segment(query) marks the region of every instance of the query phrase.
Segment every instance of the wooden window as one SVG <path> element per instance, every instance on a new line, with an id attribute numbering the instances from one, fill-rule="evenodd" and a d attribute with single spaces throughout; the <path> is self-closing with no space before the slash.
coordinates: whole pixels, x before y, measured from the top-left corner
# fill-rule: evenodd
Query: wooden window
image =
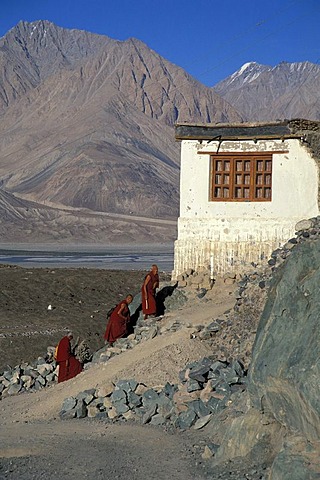
<path id="1" fill-rule="evenodd" d="M 234 154 L 224 155 L 211 155 L 211 172 L 210 201 L 271 201 L 272 187 L 272 154 Z"/>

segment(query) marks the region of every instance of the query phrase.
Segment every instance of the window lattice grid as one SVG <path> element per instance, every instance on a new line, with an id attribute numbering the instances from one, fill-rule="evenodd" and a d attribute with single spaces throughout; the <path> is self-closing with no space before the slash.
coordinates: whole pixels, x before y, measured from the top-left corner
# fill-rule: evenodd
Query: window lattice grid
<path id="1" fill-rule="evenodd" d="M 216 201 L 271 201 L 272 187 L 272 155 L 238 155 L 232 156 L 211 156 L 211 192 L 210 199 Z"/>

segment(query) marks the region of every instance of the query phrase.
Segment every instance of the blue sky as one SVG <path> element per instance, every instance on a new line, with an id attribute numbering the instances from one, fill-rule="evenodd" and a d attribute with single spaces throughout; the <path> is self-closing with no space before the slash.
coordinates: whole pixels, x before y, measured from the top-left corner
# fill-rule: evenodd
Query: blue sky
<path id="1" fill-rule="evenodd" d="M 309 60 L 314 63 L 320 63 L 320 0 L 117 0 L 0 0 L 0 36 L 4 35 L 21 20 L 27 21 L 48 20 L 61 27 L 79 29 L 105 35 L 118 40 L 134 37 L 144 42 L 151 48 L 170 61 L 180 66 L 204 84 L 211 86 L 236 71 L 245 63 L 251 61 L 274 66 L 282 61 L 292 62 Z"/>

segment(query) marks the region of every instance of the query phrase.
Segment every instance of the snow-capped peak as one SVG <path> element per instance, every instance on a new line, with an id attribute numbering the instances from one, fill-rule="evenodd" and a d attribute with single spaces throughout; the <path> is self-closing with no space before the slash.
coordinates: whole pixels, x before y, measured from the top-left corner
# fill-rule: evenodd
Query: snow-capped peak
<path id="1" fill-rule="evenodd" d="M 251 70 L 250 71 L 257 66 L 259 66 L 260 65 L 255 62 L 248 62 L 244 64 L 235 74 L 241 75 L 242 74 L 247 70 Z"/>
<path id="2" fill-rule="evenodd" d="M 229 85 L 241 77 L 241 82 L 242 84 L 247 83 L 249 83 L 256 79 L 261 73 L 269 69 L 270 67 L 256 63 L 257 62 L 246 62 L 240 69 L 230 76 L 230 78 Z"/>

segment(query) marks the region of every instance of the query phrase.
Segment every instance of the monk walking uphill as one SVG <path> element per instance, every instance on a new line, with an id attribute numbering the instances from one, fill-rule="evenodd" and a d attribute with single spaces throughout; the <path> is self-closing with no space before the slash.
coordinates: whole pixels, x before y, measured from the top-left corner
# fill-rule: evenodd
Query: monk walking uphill
<path id="1" fill-rule="evenodd" d="M 129 304 L 133 301 L 133 296 L 130 294 L 116 306 L 111 314 L 110 319 L 107 325 L 106 330 L 104 337 L 105 341 L 110 343 L 114 343 L 117 339 L 125 336 L 128 332 L 128 325 L 130 321 L 130 317 Z"/>
<path id="2" fill-rule="evenodd" d="M 81 372 L 83 368 L 81 363 L 75 356 L 72 351 L 71 345 L 71 341 L 73 337 L 72 332 L 68 332 L 66 336 L 61 339 L 58 345 L 56 357 L 56 361 L 59 367 L 58 379 L 58 383 L 71 379 L 77 375 Z"/>
<path id="3" fill-rule="evenodd" d="M 144 319 L 147 319 L 149 315 L 156 315 L 157 308 L 156 305 L 156 300 L 155 296 L 156 294 L 156 290 L 159 286 L 159 282 L 158 269 L 157 265 L 153 264 L 151 270 L 146 276 L 143 283 L 141 291 L 142 297 L 142 310 L 144 315 Z"/>

